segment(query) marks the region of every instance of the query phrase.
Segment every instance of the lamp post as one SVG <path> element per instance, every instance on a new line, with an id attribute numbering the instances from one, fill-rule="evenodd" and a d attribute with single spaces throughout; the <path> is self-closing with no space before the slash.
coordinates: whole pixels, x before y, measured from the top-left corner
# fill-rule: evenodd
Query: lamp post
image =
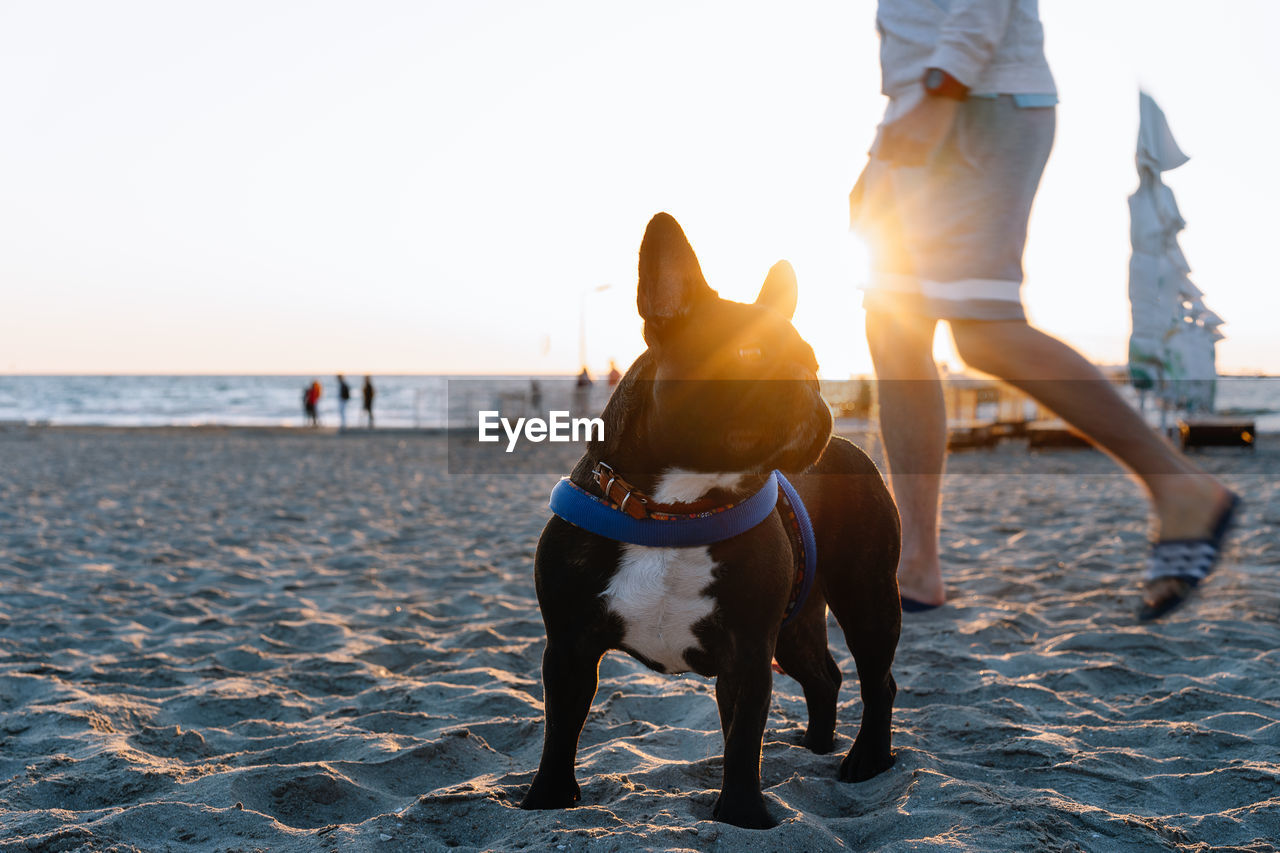
<path id="1" fill-rule="evenodd" d="M 584 370 L 587 366 L 586 327 L 585 311 L 586 307 L 586 299 L 589 294 L 602 292 L 611 289 L 612 284 L 604 284 L 583 291 L 580 296 L 579 360 L 580 366 Z"/>

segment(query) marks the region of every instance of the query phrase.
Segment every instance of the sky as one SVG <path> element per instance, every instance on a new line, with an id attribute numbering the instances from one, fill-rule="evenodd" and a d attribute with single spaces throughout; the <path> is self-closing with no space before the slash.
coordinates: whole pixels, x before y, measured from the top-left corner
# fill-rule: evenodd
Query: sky
<path id="1" fill-rule="evenodd" d="M 865 253 L 847 233 L 847 198 L 883 110 L 872 2 L 499 2 L 495 0 L 174 2 L 0 0 L 0 373 L 571 373 L 577 369 L 581 321 L 592 370 L 627 364 L 643 349 L 635 302 L 637 248 L 649 217 L 665 209 L 682 222 L 712 286 L 726 298 L 751 301 L 772 262 L 789 258 L 801 282 L 795 325 L 813 345 L 827 378 L 870 372 L 858 286 L 866 280 Z M 1032 321 L 1102 363 L 1123 363 L 1127 349 L 1128 195 L 1133 189 L 1139 86 L 1157 99 L 1190 163 L 1166 175 L 1189 225 L 1180 240 L 1207 305 L 1228 321 L 1217 353 L 1220 371 L 1280 373 L 1280 348 L 1272 331 L 1280 311 L 1271 222 L 1280 183 L 1273 163 L 1278 111 L 1266 105 L 1280 6 L 1272 0 L 1044 0 L 1041 12 L 1061 100 L 1055 146 L 1031 217 L 1024 300 Z M 941 334 L 938 357 L 955 360 Z"/>

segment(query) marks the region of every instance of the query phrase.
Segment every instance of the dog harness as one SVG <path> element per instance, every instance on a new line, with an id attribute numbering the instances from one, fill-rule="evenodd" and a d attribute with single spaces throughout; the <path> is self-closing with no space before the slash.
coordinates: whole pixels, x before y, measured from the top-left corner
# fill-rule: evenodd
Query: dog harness
<path id="1" fill-rule="evenodd" d="M 778 509 L 792 543 L 794 573 L 792 587 L 782 626 L 789 624 L 800 610 L 812 586 L 816 569 L 816 540 L 806 508 L 792 485 L 780 471 L 773 471 L 759 491 L 737 503 L 719 504 L 702 501 L 680 506 L 693 511 L 675 512 L 673 507 L 657 503 L 625 482 L 606 463 L 598 463 L 592 472 L 605 497 L 594 495 L 563 477 L 552 490 L 549 503 L 553 513 L 574 526 L 616 541 L 651 547 L 692 547 L 709 545 L 741 534 L 757 526 Z"/>

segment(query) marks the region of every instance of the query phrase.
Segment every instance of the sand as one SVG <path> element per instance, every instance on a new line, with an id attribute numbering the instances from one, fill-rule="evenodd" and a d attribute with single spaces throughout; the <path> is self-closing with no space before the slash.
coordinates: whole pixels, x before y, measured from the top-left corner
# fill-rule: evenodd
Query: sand
<path id="1" fill-rule="evenodd" d="M 228 430 L 11 429 L 0 432 L 0 850 L 516 850 L 591 851 L 656 850 L 1275 850 L 1280 834 L 1280 543 L 1280 439 L 1264 438 L 1257 452 L 1208 452 L 1203 459 L 1249 499 L 1229 557 L 1193 604 L 1155 626 L 1136 626 L 1131 616 L 1146 531 L 1139 491 L 1094 451 L 1029 452 L 1013 446 L 954 455 L 946 483 L 945 539 L 953 604 L 933 613 L 907 616 L 897 658 L 896 767 L 858 786 L 835 782 L 838 755 L 816 756 L 795 745 L 805 720 L 797 683 L 778 676 L 764 745 L 763 780 L 779 828 L 762 834 L 711 822 L 723 748 L 709 680 L 655 675 L 619 652 L 605 657 L 599 692 L 580 741 L 581 808 L 529 814 L 516 808 L 540 756 L 542 627 L 532 586 L 532 557 L 550 487 L 572 456 L 550 447 L 534 473 L 501 477 L 449 476 L 443 437 Z M 844 675 L 837 749 L 847 750 L 861 709 L 851 660 L 836 628 L 832 645 Z"/>

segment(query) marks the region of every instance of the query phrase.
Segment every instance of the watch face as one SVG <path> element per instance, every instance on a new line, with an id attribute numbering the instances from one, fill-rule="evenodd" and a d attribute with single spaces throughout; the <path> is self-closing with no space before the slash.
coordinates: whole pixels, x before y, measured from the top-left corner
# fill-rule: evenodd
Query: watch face
<path id="1" fill-rule="evenodd" d="M 930 91 L 934 91 L 940 88 L 943 83 L 943 75 L 941 70 L 937 69 L 931 69 L 927 74 L 925 80 L 925 88 Z"/>

